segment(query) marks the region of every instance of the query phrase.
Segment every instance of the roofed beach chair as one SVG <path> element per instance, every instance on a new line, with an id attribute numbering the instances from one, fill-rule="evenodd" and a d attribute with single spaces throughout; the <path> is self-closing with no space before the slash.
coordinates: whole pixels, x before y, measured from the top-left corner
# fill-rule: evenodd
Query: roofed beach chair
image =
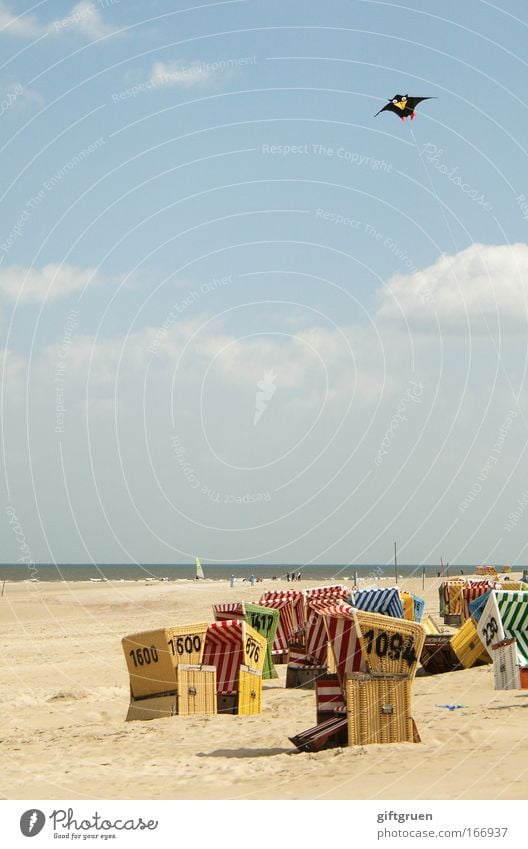
<path id="1" fill-rule="evenodd" d="M 459 667 L 460 663 L 451 645 L 451 635 L 438 633 L 434 634 L 427 633 L 421 653 L 420 657 L 420 661 L 423 667 L 429 675 L 441 674 L 446 672 L 453 671 Z"/>
<path id="2" fill-rule="evenodd" d="M 245 620 L 219 620 L 209 625 L 206 632 L 203 657 L 205 665 L 216 667 L 217 697 L 217 705 L 218 713 L 232 713 L 242 715 L 261 713 L 262 683 L 262 673 L 267 647 L 267 639 L 256 632 Z"/>
<path id="3" fill-rule="evenodd" d="M 439 626 L 435 620 L 431 615 L 427 615 L 420 623 L 424 629 L 427 635 L 431 635 L 440 634 L 441 630 Z"/>
<path id="4" fill-rule="evenodd" d="M 475 623 L 479 621 L 488 599 L 494 588 L 490 588 L 481 595 L 469 602 L 468 609 L 469 614 Z"/>
<path id="5" fill-rule="evenodd" d="M 507 638 L 516 638 L 519 664 L 523 666 L 528 665 L 528 592 L 506 591 L 499 590 L 491 592 L 477 625 L 479 636 L 491 655 L 491 646 Z"/>
<path id="6" fill-rule="evenodd" d="M 445 608 L 444 623 L 450 625 L 459 627 L 462 623 L 463 619 L 463 598 L 462 596 L 463 590 L 466 585 L 466 581 L 462 580 L 451 580 L 447 582 L 448 601 Z"/>
<path id="7" fill-rule="evenodd" d="M 403 618 L 410 621 L 420 622 L 422 618 L 425 607 L 425 600 L 412 593 L 409 593 L 404 591 L 400 591 L 400 595 L 403 607 Z"/>
<path id="8" fill-rule="evenodd" d="M 349 601 L 352 606 L 360 610 L 373 612 L 400 619 L 404 619 L 404 611 L 399 589 L 397 588 L 375 588 L 371 589 L 355 590 L 350 594 Z"/>
<path id="9" fill-rule="evenodd" d="M 216 713 L 216 699 L 211 700 L 211 693 L 215 692 L 214 670 L 205 668 L 202 663 L 207 622 L 193 625 L 177 626 L 134 634 L 123 638 L 122 643 L 130 679 L 130 703 L 127 720 L 156 718 L 162 716 Z M 193 684 L 188 684 L 190 676 Z"/>
<path id="10" fill-rule="evenodd" d="M 412 594 L 405 591 L 400 591 L 400 598 L 402 603 L 403 613 L 402 617 L 408 621 L 414 621 L 414 602 Z"/>
<path id="11" fill-rule="evenodd" d="M 347 730 L 348 745 L 356 745 L 360 728 L 365 729 L 362 717 L 365 706 L 376 712 L 377 724 L 367 742 L 411 741 L 417 739 L 410 713 L 410 687 L 415 674 L 425 634 L 421 625 L 381 614 L 357 610 L 345 601 L 317 603 L 318 612 L 324 617 L 328 638 L 335 658 L 336 676 L 321 676 L 316 686 L 317 718 L 321 721 L 317 726 L 290 739 L 303 750 L 315 750 L 321 747 L 321 739 L 327 745 L 335 744 L 342 732 L 343 714 L 345 707 L 348 713 Z M 389 692 L 391 701 L 385 701 Z"/>
<path id="12" fill-rule="evenodd" d="M 278 677 L 272 661 L 272 653 L 280 616 L 279 610 L 247 602 L 235 602 L 213 605 L 213 613 L 216 622 L 229 619 L 242 619 L 247 622 L 262 636 L 267 640 L 267 647 L 262 674 L 264 680 Z"/>
<path id="13" fill-rule="evenodd" d="M 412 593 L 414 602 L 414 621 L 420 623 L 422 622 L 423 617 L 425 609 L 425 600 L 418 596 Z"/>
<path id="14" fill-rule="evenodd" d="M 486 580 L 480 581 L 468 581 L 462 589 L 462 608 L 463 620 L 465 621 L 471 617 L 471 603 L 486 593 L 493 588 L 493 582 Z"/>
<path id="15" fill-rule="evenodd" d="M 264 594 L 259 601 L 259 605 L 270 609 L 277 610 L 279 614 L 279 618 L 272 650 L 272 659 L 274 664 L 287 663 L 289 658 L 289 649 L 291 644 L 299 633 L 298 612 L 295 608 L 293 599 L 284 593 L 271 591 Z"/>
<path id="16" fill-rule="evenodd" d="M 490 663 L 490 656 L 483 643 L 473 620 L 469 618 L 460 629 L 450 638 L 450 644 L 462 667 L 467 668 Z"/>
<path id="17" fill-rule="evenodd" d="M 324 618 L 320 611 L 321 606 L 343 598 L 340 594 L 328 595 L 312 593 L 306 600 L 305 646 L 301 651 L 291 648 L 286 681 L 286 688 L 293 688 L 314 689 L 320 677 L 327 674 L 330 662 L 333 668 L 335 663 L 333 654 L 329 652 L 329 641 Z"/>
<path id="18" fill-rule="evenodd" d="M 500 665 L 507 665 L 506 674 L 509 666 L 517 666 L 519 670 L 519 678 L 514 679 L 521 688 L 524 677 L 523 669 L 528 666 L 528 592 L 502 591 L 491 592 L 476 628 L 494 663 L 494 678 L 499 684 L 505 679 L 500 669 Z M 502 652 L 492 649 L 497 644 L 502 648 Z M 505 644 L 506 640 L 513 640 L 513 643 Z M 497 670 L 495 664 L 499 664 Z"/>

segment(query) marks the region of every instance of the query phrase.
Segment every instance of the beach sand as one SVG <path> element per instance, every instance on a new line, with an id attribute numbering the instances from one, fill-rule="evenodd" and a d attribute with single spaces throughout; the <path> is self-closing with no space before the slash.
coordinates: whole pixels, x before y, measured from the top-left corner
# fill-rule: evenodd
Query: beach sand
<path id="1" fill-rule="evenodd" d="M 0 602 L 1 658 L 1 721 L 2 763 L 0 795 L 6 799 L 523 799 L 526 795 L 528 691 L 494 691 L 491 666 L 414 679 L 413 714 L 422 740 L 420 744 L 375 745 L 324 750 L 315 754 L 298 752 L 287 738 L 316 724 L 314 691 L 284 689 L 286 666 L 278 666 L 279 679 L 264 682 L 262 715 L 250 717 L 225 716 L 164 718 L 148 722 L 125 722 L 129 698 L 128 675 L 120 641 L 125 635 L 162 626 L 210 621 L 212 603 L 257 599 L 264 590 L 290 586 L 284 581 L 264 581 L 252 589 L 247 583 L 205 582 L 7 583 Z M 423 592 L 421 579 L 401 580 L 400 586 L 426 598 L 426 611 L 438 618 L 438 578 L 428 578 Z M 438 705 L 459 704 L 465 707 L 451 711 Z M 294 588 L 313 586 L 302 580 Z"/>

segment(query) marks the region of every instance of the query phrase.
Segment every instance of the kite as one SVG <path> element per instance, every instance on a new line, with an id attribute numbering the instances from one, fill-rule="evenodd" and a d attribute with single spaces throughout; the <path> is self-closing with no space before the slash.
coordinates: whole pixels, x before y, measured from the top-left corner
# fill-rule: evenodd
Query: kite
<path id="1" fill-rule="evenodd" d="M 375 117 L 384 111 L 389 111 L 394 113 L 404 121 L 409 116 L 412 121 L 415 117 L 415 108 L 421 101 L 429 99 L 436 99 L 431 97 L 410 97 L 407 93 L 406 95 L 396 94 L 383 108 L 379 110 Z"/>

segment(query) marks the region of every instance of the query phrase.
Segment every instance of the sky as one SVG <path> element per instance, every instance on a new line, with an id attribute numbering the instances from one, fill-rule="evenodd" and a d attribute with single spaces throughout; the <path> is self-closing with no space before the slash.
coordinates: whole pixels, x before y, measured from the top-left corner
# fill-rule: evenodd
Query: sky
<path id="1" fill-rule="evenodd" d="M 528 225 L 526 65 L 527 8 L 521 0 L 378 1 L 232 0 L 214 3 L 119 0 L 0 0 L 0 311 L 2 563 L 182 563 L 199 555 L 204 563 L 386 563 L 396 542 L 401 563 L 526 564 L 528 556 L 524 527 L 528 516 L 527 449 Z M 397 93 L 436 98 L 419 103 L 414 122 L 377 111 Z"/>

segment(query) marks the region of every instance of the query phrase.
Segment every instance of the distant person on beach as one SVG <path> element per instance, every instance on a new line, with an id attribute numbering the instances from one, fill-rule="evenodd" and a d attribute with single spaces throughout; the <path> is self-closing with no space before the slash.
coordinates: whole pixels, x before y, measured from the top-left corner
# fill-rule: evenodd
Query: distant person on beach
<path id="1" fill-rule="evenodd" d="M 302 572 L 298 571 L 297 576 L 297 580 L 300 581 L 301 579 L 301 573 Z"/>
<path id="2" fill-rule="evenodd" d="M 252 587 L 254 586 L 255 582 L 255 577 L 252 573 L 252 575 L 250 575 L 249 581 Z"/>
<path id="3" fill-rule="evenodd" d="M 234 587 L 235 579 L 235 577 L 233 573 L 230 577 L 230 587 Z"/>
<path id="4" fill-rule="evenodd" d="M 288 572 L 286 576 L 287 582 L 290 582 L 290 573 Z"/>

